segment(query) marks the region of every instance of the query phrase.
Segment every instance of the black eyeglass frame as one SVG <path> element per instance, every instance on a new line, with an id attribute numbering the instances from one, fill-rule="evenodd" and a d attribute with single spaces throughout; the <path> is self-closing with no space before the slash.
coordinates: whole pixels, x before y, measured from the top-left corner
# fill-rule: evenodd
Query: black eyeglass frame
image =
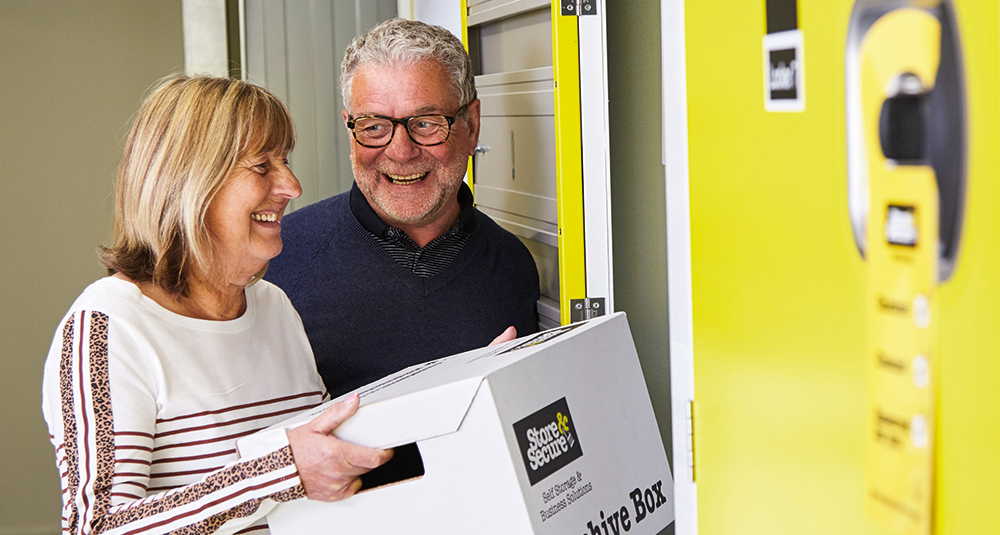
<path id="1" fill-rule="evenodd" d="M 457 118 L 465 113 L 468 108 L 468 103 L 459 108 L 455 114 L 451 116 L 436 114 L 421 114 L 397 119 L 392 117 L 377 115 L 369 115 L 356 118 L 348 116 L 347 126 L 351 131 L 356 142 L 360 145 L 367 148 L 381 148 L 389 145 L 394 137 L 397 125 L 403 126 L 411 140 L 418 145 L 423 146 L 436 146 L 445 143 L 450 137 L 452 127 Z M 448 132 L 445 138 L 440 142 L 428 144 L 422 143 L 415 139 L 409 129 L 408 125 L 411 120 L 424 117 L 440 117 L 446 120 L 448 124 Z M 358 138 L 355 129 L 356 122 L 363 119 L 381 119 L 389 121 L 392 125 L 392 129 L 388 139 L 383 145 L 367 145 L 361 142 Z"/>

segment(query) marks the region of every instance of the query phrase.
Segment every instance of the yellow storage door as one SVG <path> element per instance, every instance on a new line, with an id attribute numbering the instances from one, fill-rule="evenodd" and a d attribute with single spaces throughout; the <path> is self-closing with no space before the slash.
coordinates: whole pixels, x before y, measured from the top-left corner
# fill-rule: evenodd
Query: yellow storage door
<path id="1" fill-rule="evenodd" d="M 880 116 L 911 113 L 882 105 L 892 94 L 905 97 L 892 105 L 909 106 L 905 72 L 924 80 L 917 93 L 933 91 L 941 55 L 941 2 L 817 0 L 743 2 L 663 0 L 666 33 L 670 17 L 683 16 L 683 47 L 664 34 L 664 71 L 671 72 L 671 50 L 683 50 L 684 91 L 685 103 L 686 122 L 666 120 L 669 211 L 690 209 L 688 236 L 671 234 L 670 256 L 689 246 L 689 348 L 675 345 L 673 338 L 684 336 L 683 305 L 671 308 L 672 359 L 690 358 L 690 399 L 674 398 L 676 426 L 679 405 L 692 400 L 693 464 L 685 482 L 675 454 L 678 505 L 697 511 L 688 517 L 678 509 L 677 533 L 727 534 L 1000 533 L 1000 518 L 990 512 L 1000 497 L 1000 163 L 1000 73 L 997 2 L 976 0 L 946 1 L 959 47 L 963 118 L 955 120 L 964 136 L 963 177 L 957 227 L 941 214 L 956 209 L 926 151 L 910 157 L 886 147 L 913 127 L 898 126 L 895 133 L 880 132 Z M 859 134 L 867 145 L 864 184 L 849 181 L 849 143 Z M 900 448 L 883 455 L 876 453 L 881 415 L 900 424 Z M 849 133 L 850 83 L 863 84 L 859 132 Z M 792 5 L 793 27 L 769 31 L 776 4 Z M 888 514 L 870 503 L 884 489 L 897 484 Z M 871 40 L 850 41 L 851 25 L 870 29 Z M 943 258 L 945 235 L 957 228 L 953 255 Z M 859 78 L 852 80 L 849 47 L 857 46 Z M 898 357 L 898 375 L 885 379 L 888 357 Z M 674 449 L 684 451 L 683 433 L 675 433 Z M 684 293 L 684 285 L 671 280 L 671 293 Z M 685 374 L 682 362 L 672 364 L 673 373 Z M 860 8 L 875 14 L 859 23 Z M 695 497 L 684 501 L 685 484 Z M 886 321 L 889 309 L 900 314 Z"/>

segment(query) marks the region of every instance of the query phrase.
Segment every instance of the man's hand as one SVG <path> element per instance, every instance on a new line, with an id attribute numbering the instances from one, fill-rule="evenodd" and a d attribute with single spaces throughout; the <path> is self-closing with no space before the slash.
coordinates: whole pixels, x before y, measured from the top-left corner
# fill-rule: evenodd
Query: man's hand
<path id="1" fill-rule="evenodd" d="M 506 330 L 494 339 L 489 345 L 490 346 L 501 344 L 515 339 L 517 336 L 516 330 L 514 326 L 509 326 Z"/>
<path id="2" fill-rule="evenodd" d="M 392 456 L 393 451 L 368 448 L 342 441 L 332 435 L 333 430 L 355 413 L 359 405 L 358 394 L 353 394 L 345 400 L 332 406 L 310 422 L 287 432 L 298 473 L 309 499 L 323 501 L 338 501 L 354 495 L 361 486 L 361 475 L 387 462 Z"/>

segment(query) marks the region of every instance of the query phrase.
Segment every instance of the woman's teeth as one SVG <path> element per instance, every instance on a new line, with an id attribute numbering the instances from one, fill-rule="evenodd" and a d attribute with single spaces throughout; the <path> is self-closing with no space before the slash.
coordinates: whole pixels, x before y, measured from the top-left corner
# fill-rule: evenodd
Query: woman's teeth
<path id="1" fill-rule="evenodd" d="M 275 213 L 264 214 L 252 213 L 251 218 L 256 221 L 265 222 L 273 222 L 277 220 L 277 214 Z"/>
<path id="2" fill-rule="evenodd" d="M 416 182 L 420 180 L 426 176 L 426 173 L 417 173 L 419 174 L 414 174 L 402 176 L 387 174 L 386 175 L 392 183 L 397 184 L 408 184 Z"/>

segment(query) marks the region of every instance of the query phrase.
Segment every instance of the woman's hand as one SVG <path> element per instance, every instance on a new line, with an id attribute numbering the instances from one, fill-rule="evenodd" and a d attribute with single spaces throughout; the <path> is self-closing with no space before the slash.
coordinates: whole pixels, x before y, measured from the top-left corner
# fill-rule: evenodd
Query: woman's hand
<path id="1" fill-rule="evenodd" d="M 338 501 L 354 495 L 361 486 L 361 475 L 385 463 L 392 457 L 393 451 L 368 448 L 342 441 L 332 435 L 333 430 L 355 413 L 359 405 L 358 394 L 353 394 L 345 400 L 332 406 L 310 422 L 287 432 L 298 473 L 309 499 L 323 501 Z"/>
<path id="2" fill-rule="evenodd" d="M 509 326 L 505 331 L 495 338 L 489 345 L 490 346 L 496 345 L 510 341 L 515 339 L 517 336 L 516 330 L 514 326 Z"/>

